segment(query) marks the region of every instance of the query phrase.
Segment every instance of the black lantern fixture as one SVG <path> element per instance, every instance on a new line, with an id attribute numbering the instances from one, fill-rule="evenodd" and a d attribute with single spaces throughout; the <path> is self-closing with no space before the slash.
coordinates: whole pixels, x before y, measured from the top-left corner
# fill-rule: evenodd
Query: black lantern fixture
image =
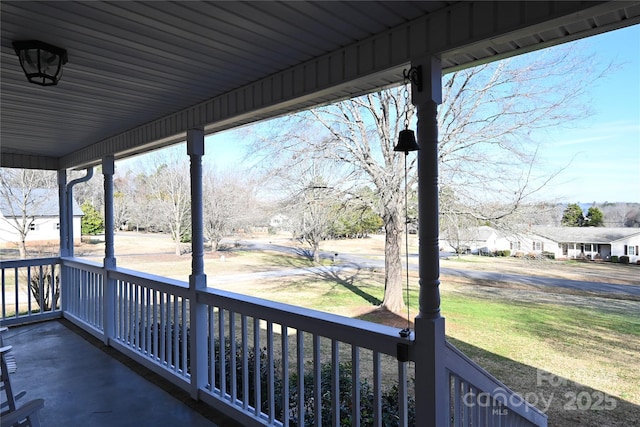
<path id="1" fill-rule="evenodd" d="M 419 150 L 414 131 L 409 129 L 409 95 L 408 86 L 409 82 L 415 84 L 418 91 L 422 90 L 421 73 L 421 67 L 414 67 L 403 72 L 405 85 L 405 90 L 404 94 L 405 102 L 405 118 L 404 122 L 405 128 L 399 132 L 398 141 L 393 151 L 405 153 L 404 159 L 405 187 L 404 197 L 405 213 L 405 250 L 406 272 L 406 288 L 407 310 L 407 327 L 399 332 L 400 336 L 405 337 L 409 337 L 411 333 L 410 324 L 409 291 L 409 271 L 408 218 L 408 211 L 407 194 L 408 190 L 407 169 L 407 157 L 409 152 Z"/>
<path id="2" fill-rule="evenodd" d="M 29 82 L 43 86 L 49 86 L 56 85 L 59 81 L 62 75 L 63 65 L 67 63 L 67 54 L 66 50 L 37 40 L 29 40 L 27 41 L 14 41 L 13 46 L 16 53 L 19 58 L 20 64 Z"/>

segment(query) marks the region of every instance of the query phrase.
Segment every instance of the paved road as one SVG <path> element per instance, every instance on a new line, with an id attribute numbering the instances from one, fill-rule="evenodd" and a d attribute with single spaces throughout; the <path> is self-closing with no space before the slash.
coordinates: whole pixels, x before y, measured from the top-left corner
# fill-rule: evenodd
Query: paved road
<path id="1" fill-rule="evenodd" d="M 491 272 L 461 269 L 440 268 L 441 274 L 475 279 L 501 281 L 507 281 L 539 286 L 553 286 L 576 290 L 603 293 L 617 294 L 621 296 L 629 295 L 640 297 L 640 279 L 638 285 L 624 285 L 602 282 L 581 281 L 564 279 L 521 275 L 509 273 Z M 384 261 L 371 259 L 351 254 L 339 253 L 338 258 L 339 264 L 332 266 L 301 268 L 290 269 L 244 274 L 226 278 L 222 277 L 214 278 L 214 283 L 218 283 L 241 280 L 248 280 L 258 277 L 279 277 L 295 275 L 316 274 L 334 274 L 344 269 L 351 268 L 384 268 Z M 241 241 L 242 249 L 267 250 L 278 251 L 286 253 L 302 255 L 309 255 L 309 252 L 301 249 L 280 245 L 247 241 Z M 322 252 L 322 258 L 331 259 L 335 257 L 333 253 Z M 417 270 L 417 265 L 410 265 L 411 270 Z"/>

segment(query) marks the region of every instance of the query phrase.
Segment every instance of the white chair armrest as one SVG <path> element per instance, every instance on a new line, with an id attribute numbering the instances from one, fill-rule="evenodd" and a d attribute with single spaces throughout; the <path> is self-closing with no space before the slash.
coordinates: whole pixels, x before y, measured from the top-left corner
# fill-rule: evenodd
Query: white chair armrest
<path id="1" fill-rule="evenodd" d="M 39 427 L 40 424 L 37 412 L 44 407 L 44 399 L 35 399 L 26 403 L 15 410 L 7 413 L 2 416 L 2 423 L 11 426 L 23 420 L 28 419 L 30 423 L 31 427 Z"/>

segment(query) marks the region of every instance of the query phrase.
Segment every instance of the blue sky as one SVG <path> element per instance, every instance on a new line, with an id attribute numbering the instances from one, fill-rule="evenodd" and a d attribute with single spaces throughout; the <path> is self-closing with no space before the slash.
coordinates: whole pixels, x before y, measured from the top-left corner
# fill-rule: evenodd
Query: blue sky
<path id="1" fill-rule="evenodd" d="M 556 184 L 546 190 L 550 197 L 556 197 L 564 201 L 588 203 L 593 202 L 640 202 L 640 24 L 631 27 L 603 34 L 580 41 L 595 51 L 603 61 L 611 60 L 621 66 L 589 90 L 595 114 L 571 129 L 554 132 L 551 141 L 545 148 L 545 157 L 554 159 L 552 166 L 560 167 L 570 163 L 570 167 L 558 177 Z"/>
<path id="2" fill-rule="evenodd" d="M 595 202 L 640 202 L 640 24 L 582 40 L 578 42 L 588 50 L 596 53 L 598 60 L 604 63 L 612 62 L 620 65 L 587 91 L 593 102 L 594 115 L 580 122 L 573 124 L 570 129 L 561 129 L 546 132 L 542 155 L 546 160 L 545 167 L 554 170 L 570 165 L 537 198 L 550 201 L 590 203 Z M 232 131 L 209 137 L 205 158 L 223 168 L 240 161 L 244 155 L 241 131 Z"/>

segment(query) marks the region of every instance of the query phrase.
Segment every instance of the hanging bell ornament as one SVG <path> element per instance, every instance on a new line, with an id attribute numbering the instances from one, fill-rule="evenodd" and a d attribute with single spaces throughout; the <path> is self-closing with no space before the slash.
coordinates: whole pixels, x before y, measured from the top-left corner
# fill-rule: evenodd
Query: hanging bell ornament
<path id="1" fill-rule="evenodd" d="M 413 130 L 405 129 L 400 131 L 397 144 L 394 148 L 394 151 L 407 153 L 410 151 L 416 151 L 420 149 L 416 141 L 415 135 Z"/>

